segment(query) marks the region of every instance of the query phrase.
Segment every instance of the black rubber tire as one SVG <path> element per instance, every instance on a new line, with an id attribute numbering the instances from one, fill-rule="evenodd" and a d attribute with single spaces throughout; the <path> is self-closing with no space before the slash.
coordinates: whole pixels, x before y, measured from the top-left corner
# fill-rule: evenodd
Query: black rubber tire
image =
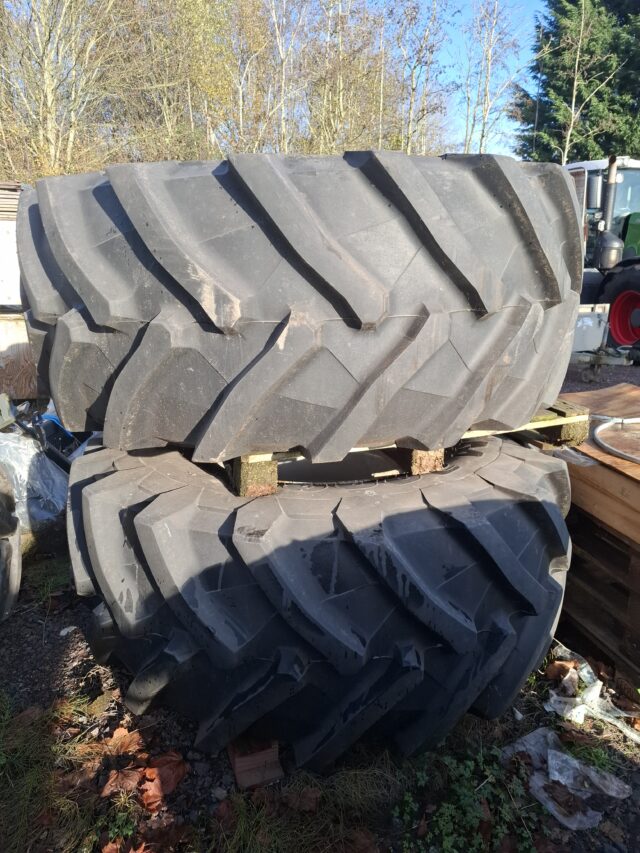
<path id="1" fill-rule="evenodd" d="M 453 445 L 474 422 L 509 429 L 528 421 L 537 408 L 555 400 L 568 362 L 581 282 L 581 245 L 575 194 L 565 171 L 551 164 L 522 163 L 489 155 L 428 158 L 385 152 L 367 152 L 336 157 L 241 155 L 215 163 L 140 163 L 111 167 L 106 173 L 48 178 L 22 193 L 18 218 L 18 246 L 25 297 L 34 322 L 53 329 L 47 379 L 64 426 L 77 431 L 103 426 L 105 445 L 127 450 L 175 444 L 194 448 L 195 462 L 219 461 L 254 452 L 302 448 L 313 461 L 338 461 L 354 446 L 381 446 L 394 442 L 429 448 Z"/>
<path id="2" fill-rule="evenodd" d="M 0 622 L 7 618 L 10 614 L 18 595 L 21 581 L 22 565 L 20 535 L 20 524 L 15 512 L 15 503 L 13 489 L 10 478 L 0 464 Z"/>
<path id="3" fill-rule="evenodd" d="M 608 272 L 603 281 L 601 302 L 610 304 L 610 308 L 621 293 L 629 290 L 637 292 L 640 292 L 640 262 L 631 264 L 614 268 Z M 618 342 L 610 330 L 608 340 L 608 345 L 615 347 L 620 346 L 622 342 Z"/>
<path id="4" fill-rule="evenodd" d="M 247 729 L 259 736 L 275 736 L 290 748 L 292 764 L 319 767 L 331 762 L 368 730 L 408 753 L 439 742 L 467 709 L 494 716 L 504 711 L 547 649 L 562 599 L 570 543 L 564 521 L 570 498 L 565 463 L 512 442 L 493 438 L 461 444 L 444 472 L 338 486 L 284 485 L 275 495 L 252 500 L 234 496 L 223 481 L 197 467 L 175 452 L 144 452 L 133 456 L 103 449 L 74 461 L 71 474 L 69 538 L 76 588 L 85 595 L 96 593 L 103 599 L 95 611 L 91 642 L 99 660 L 117 659 L 134 673 L 125 701 L 139 714 L 157 699 L 199 721 L 196 747 L 214 752 Z"/>

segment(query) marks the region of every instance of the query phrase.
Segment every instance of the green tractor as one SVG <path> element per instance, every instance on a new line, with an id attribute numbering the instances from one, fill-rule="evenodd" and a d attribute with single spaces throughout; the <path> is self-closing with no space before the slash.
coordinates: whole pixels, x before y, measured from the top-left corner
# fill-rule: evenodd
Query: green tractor
<path id="1" fill-rule="evenodd" d="M 619 157 L 613 156 L 608 159 L 572 163 L 566 166 L 574 180 L 583 212 L 585 244 L 585 267 L 581 300 L 582 304 L 609 303 L 609 325 L 611 342 L 615 345 L 633 347 L 640 339 L 640 160 L 625 156 Z"/>

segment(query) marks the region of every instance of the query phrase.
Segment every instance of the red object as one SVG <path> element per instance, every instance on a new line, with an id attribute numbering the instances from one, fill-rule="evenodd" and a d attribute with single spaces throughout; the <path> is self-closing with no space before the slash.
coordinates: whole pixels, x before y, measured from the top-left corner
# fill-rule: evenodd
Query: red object
<path id="1" fill-rule="evenodd" d="M 619 345 L 631 346 L 640 339 L 640 326 L 632 325 L 632 316 L 634 311 L 640 308 L 640 292 L 629 290 L 620 293 L 611 305 L 609 315 L 609 325 L 612 336 Z"/>

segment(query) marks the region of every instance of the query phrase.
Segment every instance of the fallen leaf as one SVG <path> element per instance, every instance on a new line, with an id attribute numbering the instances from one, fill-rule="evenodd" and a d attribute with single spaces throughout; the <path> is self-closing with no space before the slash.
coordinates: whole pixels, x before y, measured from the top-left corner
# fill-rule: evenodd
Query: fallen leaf
<path id="1" fill-rule="evenodd" d="M 482 817 L 478 825 L 478 831 L 484 842 L 485 849 L 490 849 L 490 844 L 493 831 L 493 818 L 487 800 L 483 797 L 480 802 L 482 813 Z"/>
<path id="2" fill-rule="evenodd" d="M 227 831 L 232 830 L 236 823 L 237 819 L 234 808 L 229 800 L 225 800 L 218 805 L 215 814 L 216 819 L 222 828 Z"/>
<path id="3" fill-rule="evenodd" d="M 101 792 L 101 797 L 108 797 L 119 792 L 133 792 L 137 787 L 145 772 L 143 768 L 135 767 L 129 767 L 119 770 L 111 770 L 108 779 Z"/>
<path id="4" fill-rule="evenodd" d="M 142 737 L 140 733 L 136 731 L 131 732 L 122 727 L 118 727 L 114 732 L 111 738 L 103 741 L 104 749 L 112 755 L 118 755 L 136 753 L 142 748 Z"/>
<path id="5" fill-rule="evenodd" d="M 310 787 L 306 787 L 300 791 L 296 792 L 291 791 L 284 794 L 283 801 L 291 808 L 296 811 L 307 813 L 315 813 L 318 809 L 321 797 L 321 789 Z"/>
<path id="6" fill-rule="evenodd" d="M 38 706 L 32 706 L 27 708 L 11 719 L 10 726 L 12 729 L 17 728 L 23 728 L 40 719 L 45 714 L 42 708 Z"/>
<path id="7" fill-rule="evenodd" d="M 124 840 L 121 838 L 117 838 L 113 841 L 109 841 L 101 847 L 101 853 L 120 853 L 123 849 Z"/>
<path id="8" fill-rule="evenodd" d="M 157 816 L 168 818 L 159 825 L 151 825 L 145 822 L 138 827 L 139 835 L 143 838 L 147 845 L 144 849 L 146 851 L 152 850 L 158 852 L 171 850 L 193 833 L 193 827 L 187 824 L 175 825 L 173 816 L 169 816 L 166 812 L 162 815 Z"/>
<path id="9" fill-rule="evenodd" d="M 560 727 L 564 730 L 559 733 L 560 740 L 564 742 L 590 746 L 597 746 L 600 742 L 600 738 L 588 732 L 580 730 L 576 726 L 569 722 L 561 722 Z"/>
<path id="10" fill-rule="evenodd" d="M 278 793 L 273 787 L 259 787 L 254 790 L 251 795 L 251 800 L 252 804 L 265 810 L 266 814 L 270 815 L 276 812 L 280 798 Z"/>
<path id="11" fill-rule="evenodd" d="M 427 833 L 428 829 L 428 822 L 427 817 L 423 815 L 419 823 L 416 831 L 416 835 L 418 839 L 424 838 Z"/>
<path id="12" fill-rule="evenodd" d="M 69 772 L 61 773 L 56 774 L 55 780 L 56 788 L 61 793 L 68 793 L 72 791 L 88 787 L 94 782 L 96 774 L 101 766 L 101 760 L 96 758 L 89 761 L 84 764 L 79 768 Z"/>
<path id="13" fill-rule="evenodd" d="M 603 681 L 611 681 L 614 676 L 613 668 L 607 665 L 603 662 L 590 657 L 585 658 L 598 678 Z"/>
<path id="14" fill-rule="evenodd" d="M 569 815 L 573 815 L 583 813 L 587 807 L 584 801 L 577 796 L 561 783 L 557 781 L 552 781 L 544 785 L 544 789 L 564 812 Z"/>
<path id="15" fill-rule="evenodd" d="M 518 839 L 510 834 L 503 837 L 500 843 L 499 853 L 515 853 L 519 850 Z M 537 846 L 535 850 L 539 852 Z"/>
<path id="16" fill-rule="evenodd" d="M 628 680 L 621 676 L 617 676 L 615 680 L 615 688 L 618 694 L 622 695 L 632 702 L 640 705 L 640 693 Z"/>
<path id="17" fill-rule="evenodd" d="M 620 709 L 632 714 L 640 714 L 640 708 L 639 704 L 629 699 L 623 695 L 618 695 L 613 697 L 614 704 Z"/>
<path id="18" fill-rule="evenodd" d="M 180 753 L 172 751 L 151 759 L 149 766 L 144 769 L 144 777 L 146 781 L 141 785 L 143 806 L 150 812 L 158 812 L 164 805 L 164 798 L 173 791 L 189 771 L 189 766 L 183 759 Z"/>
<path id="19" fill-rule="evenodd" d="M 579 662 L 576 660 L 570 660 L 568 661 L 555 661 L 548 665 L 545 671 L 545 677 L 550 680 L 554 681 L 563 679 L 571 670 L 575 669 L 579 666 Z"/>
<path id="20" fill-rule="evenodd" d="M 355 829 L 350 832 L 347 838 L 347 850 L 351 853 L 379 853 L 380 849 L 373 834 L 368 829 Z"/>
<path id="21" fill-rule="evenodd" d="M 605 820 L 601 822 L 599 829 L 604 835 L 616 844 L 620 846 L 623 846 L 625 842 L 625 833 L 621 827 L 609 820 Z"/>

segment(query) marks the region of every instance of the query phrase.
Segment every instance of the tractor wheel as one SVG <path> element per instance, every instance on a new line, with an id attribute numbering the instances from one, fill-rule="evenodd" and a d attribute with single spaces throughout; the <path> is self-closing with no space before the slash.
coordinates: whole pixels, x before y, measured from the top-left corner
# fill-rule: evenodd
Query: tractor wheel
<path id="1" fill-rule="evenodd" d="M 129 451 L 173 444 L 193 448 L 195 462 L 221 461 L 254 452 L 300 448 L 315 462 L 340 460 L 355 446 L 381 446 L 395 441 L 426 448 L 452 446 L 473 423 L 505 429 L 526 423 L 538 407 L 555 400 L 568 363 L 581 283 L 581 242 L 571 181 L 560 167 L 485 155 L 433 158 L 366 152 L 338 157 L 284 157 L 273 155 L 239 155 L 214 163 L 139 163 L 112 167 L 105 173 L 46 178 L 22 193 L 17 228 L 22 281 L 39 362 L 64 425 L 74 431 L 104 427 L 104 445 Z"/>
<path id="2" fill-rule="evenodd" d="M 615 268 L 608 273 L 603 283 L 603 294 L 602 301 L 610 303 L 609 316 L 609 328 L 611 341 L 614 346 L 632 346 L 640 340 L 640 263 L 633 265 Z"/>
<path id="3" fill-rule="evenodd" d="M 314 484 L 315 467 L 309 466 L 305 483 L 286 483 L 275 495 L 251 499 L 234 497 L 223 480 L 193 465 L 177 452 L 149 451 L 134 455 L 99 449 L 73 463 L 70 495 L 69 536 L 76 587 L 85 594 L 97 593 L 103 599 L 94 612 L 91 644 L 98 659 L 118 661 L 133 673 L 125 701 L 136 714 L 158 700 L 199 722 L 196 747 L 215 752 L 243 732 L 280 739 L 293 765 L 319 768 L 330 763 L 366 732 L 392 741 L 405 754 L 438 743 L 468 709 L 493 717 L 503 712 L 548 648 L 562 600 L 570 544 L 564 520 L 570 497 L 565 463 L 512 442 L 493 438 L 461 443 L 443 472 L 338 485 Z"/>

